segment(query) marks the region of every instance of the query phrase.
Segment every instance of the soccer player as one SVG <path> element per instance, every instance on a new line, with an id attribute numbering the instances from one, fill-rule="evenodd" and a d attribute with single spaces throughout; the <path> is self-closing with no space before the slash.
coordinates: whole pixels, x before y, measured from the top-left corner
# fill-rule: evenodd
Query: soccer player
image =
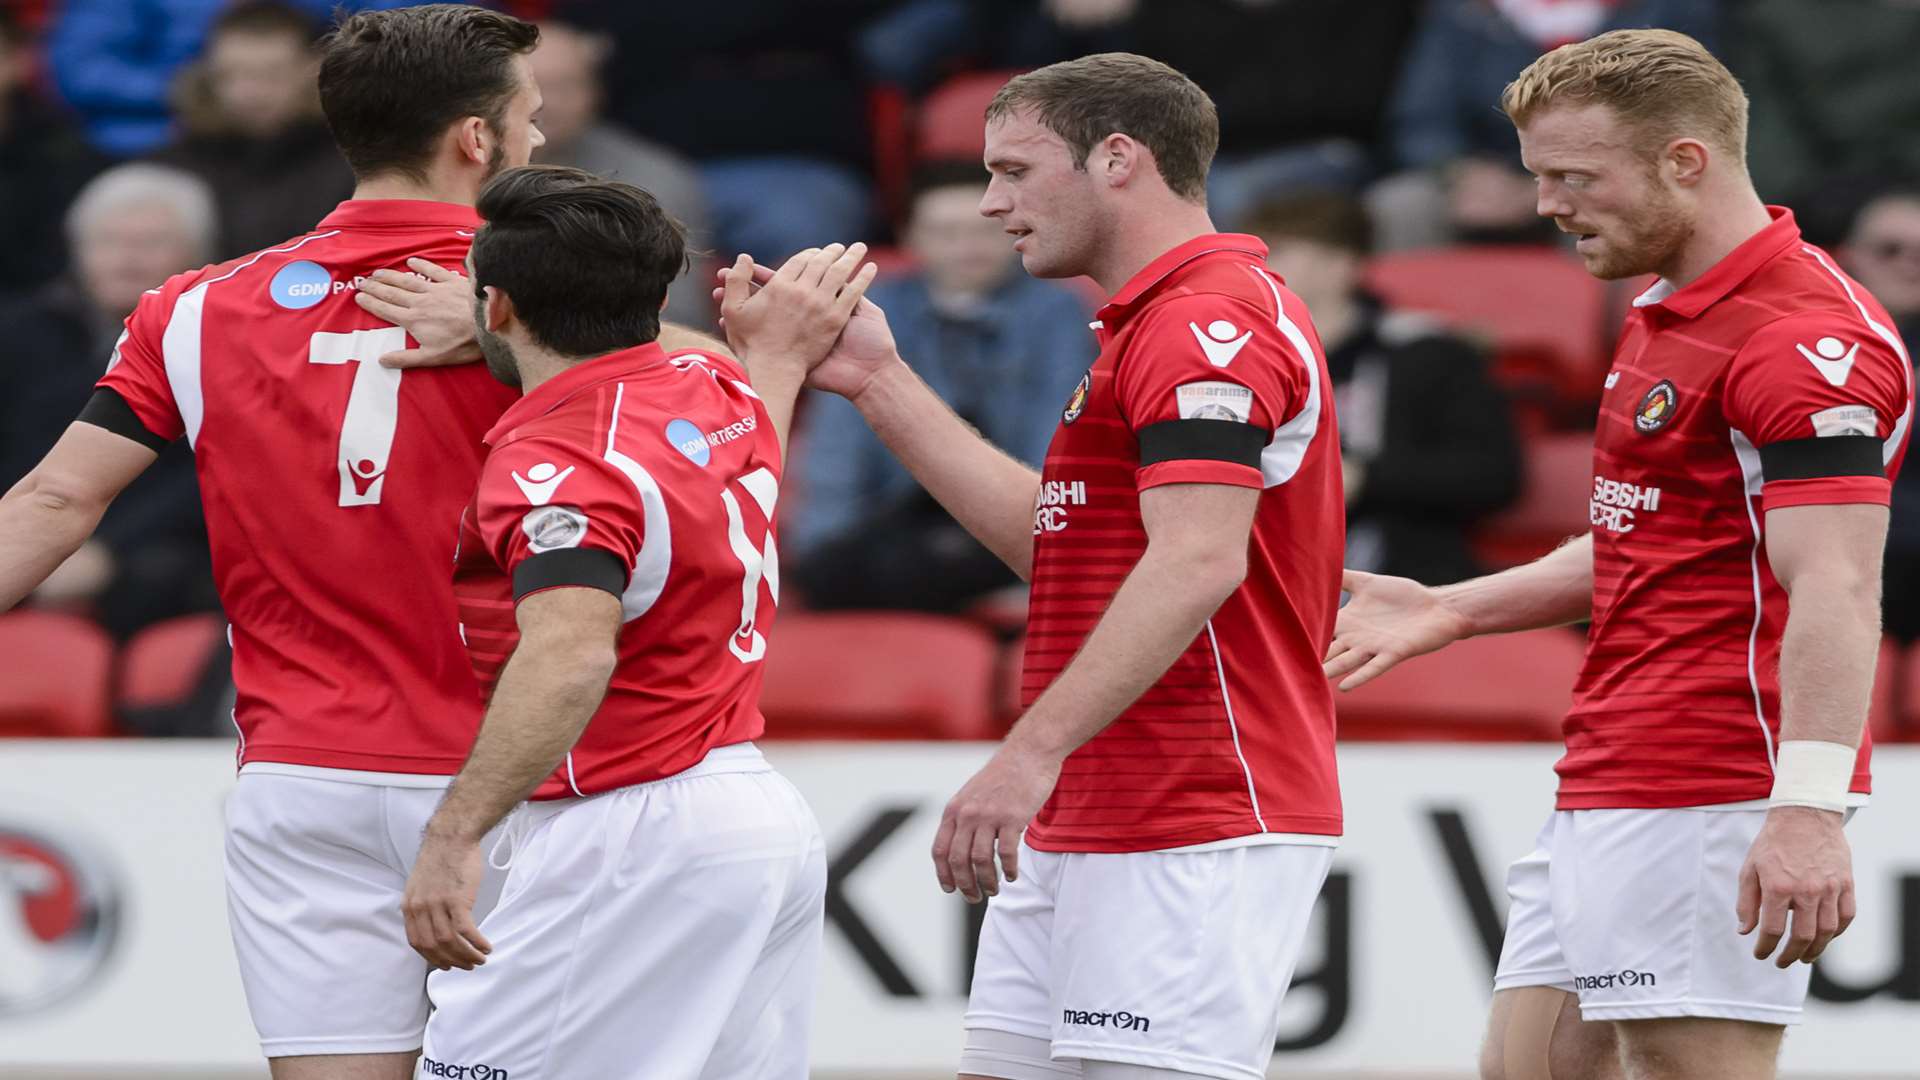
<path id="1" fill-rule="evenodd" d="M 1631 1077 L 1637 1080 L 1769 1080 L 1785 1025 L 1799 1020 L 1815 960 L 1856 913 L 1844 816 L 1866 800 L 1868 749 L 1861 736 L 1880 638 L 1879 586 L 1890 483 L 1908 439 L 1913 397 L 1907 353 L 1884 309 L 1825 252 L 1802 241 L 1790 212 L 1759 201 L 1744 165 L 1748 102 L 1732 75 L 1696 41 L 1671 31 L 1617 31 L 1546 53 L 1507 87 L 1503 102 L 1539 188 L 1539 212 L 1573 235 L 1588 270 L 1603 279 L 1659 275 L 1635 302 L 1605 384 L 1596 436 L 1590 532 L 1528 566 L 1442 589 L 1354 572 L 1325 670 L 1351 689 L 1405 659 L 1464 637 L 1592 620 L 1586 657 L 1567 719 L 1557 809 L 1507 879 L 1511 907 L 1481 1071 L 1490 1080 Z"/>
<path id="2" fill-rule="evenodd" d="M 358 179 L 355 195 L 306 235 L 249 256 L 177 276 L 141 298 L 95 396 L 39 466 L 0 499 L 0 610 L 15 604 L 86 539 L 110 501 L 174 439 L 193 445 L 219 589 L 231 623 L 240 778 L 226 810 L 229 911 L 243 985 L 263 1049 L 279 1080 L 398 1080 L 411 1075 L 427 1014 L 426 963 L 409 948 L 399 902 L 423 825 L 472 743 L 481 712 L 478 691 L 455 630 L 458 618 L 448 580 L 460 511 L 480 470 L 483 435 L 515 397 L 478 366 L 404 372 L 376 362 L 385 353 L 415 353 L 404 331 L 360 310 L 352 297 L 366 276 L 419 255 L 448 266 L 462 260 L 479 221 L 471 206 L 487 176 L 525 161 L 542 140 L 534 120 L 541 102 L 525 60 L 537 37 L 533 25 L 466 4 L 353 15 L 326 42 L 318 86 L 330 128 Z"/>
<path id="3" fill-rule="evenodd" d="M 475 747 L 429 823 L 404 902 L 411 941 L 436 967 L 468 969 L 432 977 L 423 1075 L 695 1077 L 804 1080 L 827 875 L 819 828 L 796 790 L 772 771 L 751 742 L 764 728 L 757 701 L 778 587 L 773 525 L 786 433 L 806 363 L 825 355 L 874 273 L 861 245 L 801 253 L 749 300 L 743 271 L 726 308 L 730 335 L 744 355 L 774 337 L 795 362 L 750 388 L 743 368 L 715 354 L 662 350 L 657 316 L 685 259 L 681 229 L 641 190 L 566 167 L 536 167 L 506 172 L 483 191 L 469 268 L 478 334 L 489 370 L 526 394 L 493 428 L 477 492 L 464 516 L 455 580 L 469 656 L 491 701 Z M 529 794 L 535 800 L 508 829 L 511 867 L 500 904 L 480 929 L 471 920 L 485 834 Z"/>
<path id="4" fill-rule="evenodd" d="M 947 804 L 932 851 L 939 883 L 974 900 L 993 895 L 979 944 L 961 1073 L 1010 1079 L 1264 1076 L 1278 1030 L 1278 1009 L 1341 830 L 1331 696 L 1318 664 L 1332 633 L 1343 541 L 1340 463 L 1325 360 L 1304 306 L 1265 268 L 1266 247 L 1252 237 L 1216 233 L 1203 199 L 1218 130 L 1213 102 L 1180 72 L 1141 56 L 1106 53 L 1045 67 L 1008 82 L 987 110 L 985 215 L 1000 219 L 1028 271 L 1038 277 L 1089 275 L 1113 296 L 1093 324 L 1101 353 L 1070 398 L 1039 473 L 996 450 L 949 410 L 898 356 L 879 309 L 864 303 L 811 384 L 846 396 L 921 483 L 1032 587 L 1022 717 L 989 763 Z"/>

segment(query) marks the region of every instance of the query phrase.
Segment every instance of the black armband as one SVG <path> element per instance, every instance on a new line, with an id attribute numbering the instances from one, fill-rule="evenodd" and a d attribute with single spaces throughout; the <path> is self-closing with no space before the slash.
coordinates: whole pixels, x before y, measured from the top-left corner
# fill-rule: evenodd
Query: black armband
<path id="1" fill-rule="evenodd" d="M 1774 443 L 1759 449 L 1765 479 L 1769 481 L 1855 476 L 1885 476 L 1883 445 L 1878 438 L 1867 434 L 1796 439 Z"/>
<path id="2" fill-rule="evenodd" d="M 617 556 L 604 550 L 591 548 L 565 548 L 538 553 L 519 563 L 513 570 L 513 593 L 516 602 L 532 593 L 556 587 L 580 586 L 601 589 L 617 597 L 622 595 L 628 583 L 629 571 Z"/>
<path id="3" fill-rule="evenodd" d="M 1270 432 L 1245 422 L 1213 419 L 1183 419 L 1150 424 L 1138 432 L 1141 468 L 1166 461 L 1215 460 L 1259 468 L 1262 454 L 1270 439 Z"/>
<path id="4" fill-rule="evenodd" d="M 172 441 L 151 432 L 140 420 L 122 395 L 107 386 L 96 389 L 77 417 L 77 421 L 92 425 L 141 444 L 157 452 L 165 449 Z"/>

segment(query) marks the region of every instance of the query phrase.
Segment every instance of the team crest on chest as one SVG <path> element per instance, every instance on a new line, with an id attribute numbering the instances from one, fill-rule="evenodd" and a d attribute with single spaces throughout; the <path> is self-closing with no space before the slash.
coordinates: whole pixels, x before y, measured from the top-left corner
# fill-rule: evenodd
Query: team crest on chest
<path id="1" fill-rule="evenodd" d="M 1640 434 L 1652 434 L 1662 429 L 1671 421 L 1677 410 L 1677 391 L 1671 380 L 1662 380 L 1649 390 L 1642 400 L 1634 417 L 1634 427 Z"/>
<path id="2" fill-rule="evenodd" d="M 1072 424 L 1083 412 L 1090 389 L 1092 372 L 1088 371 L 1083 377 L 1073 392 L 1063 412 L 1062 420 L 1063 424 Z"/>

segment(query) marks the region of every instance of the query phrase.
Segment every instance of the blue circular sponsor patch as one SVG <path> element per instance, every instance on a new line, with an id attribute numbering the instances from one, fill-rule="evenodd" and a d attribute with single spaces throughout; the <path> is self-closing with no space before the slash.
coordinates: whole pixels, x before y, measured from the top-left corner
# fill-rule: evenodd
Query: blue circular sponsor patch
<path id="1" fill-rule="evenodd" d="M 685 419 L 675 419 L 668 424 L 665 430 L 666 439 L 680 452 L 695 464 L 705 468 L 710 460 L 710 449 L 705 435 L 697 425 Z"/>
<path id="2" fill-rule="evenodd" d="M 284 265 L 272 278 L 269 290 L 271 298 L 281 307 L 296 310 L 311 307 L 332 294 L 333 280 L 328 270 L 313 261 L 301 260 Z"/>

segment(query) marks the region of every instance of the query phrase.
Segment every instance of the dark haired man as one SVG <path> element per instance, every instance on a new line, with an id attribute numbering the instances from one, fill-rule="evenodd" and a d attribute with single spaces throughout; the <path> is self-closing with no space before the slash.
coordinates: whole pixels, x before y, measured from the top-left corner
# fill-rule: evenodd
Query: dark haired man
<path id="1" fill-rule="evenodd" d="M 420 255 L 443 265 L 462 260 L 479 221 L 471 207 L 483 183 L 503 165 L 523 164 L 541 139 L 533 118 L 541 104 L 525 59 L 538 37 L 533 25 L 473 6 L 444 4 L 352 16 L 326 41 L 319 78 L 324 113 L 357 178 L 355 193 L 309 234 L 239 259 L 176 276 L 140 299 L 94 398 L 43 461 L 0 501 L 0 609 L 13 605 L 88 537 L 108 503 L 171 442 L 185 435 L 194 449 L 217 583 L 231 627 L 241 777 L 226 810 L 229 911 L 248 1005 L 277 1080 L 399 1080 L 410 1075 L 427 1015 L 426 964 L 409 948 L 398 903 L 423 823 L 471 744 L 480 716 L 478 693 L 453 628 L 458 616 L 444 574 L 454 555 L 454 525 L 482 461 L 482 436 L 514 398 L 476 366 L 404 373 L 376 361 L 409 345 L 407 333 L 361 310 L 350 297 L 366 276 Z"/>
<path id="2" fill-rule="evenodd" d="M 1304 306 L 1265 268 L 1266 247 L 1252 237 L 1215 233 L 1205 205 L 1205 180 L 1219 132 L 1212 101 L 1181 73 L 1145 57 L 1106 53 L 1043 68 L 1008 82 L 987 110 L 986 165 L 991 178 L 979 211 L 1002 222 L 1029 272 L 1040 277 L 1090 276 L 1113 296 L 1093 323 L 1102 352 L 1069 400 L 1039 473 L 988 445 L 902 363 L 878 308 L 865 304 L 811 383 L 847 397 L 912 473 L 956 518 L 1032 585 L 1022 716 L 994 758 L 947 805 L 932 853 L 940 882 L 976 900 L 994 894 L 981 937 L 960 1071 L 967 1076 L 1024 1079 L 1206 1076 L 1248 1080 L 1264 1075 L 1278 1029 L 1278 1009 L 1341 828 L 1330 697 L 1318 664 L 1332 633 L 1343 543 L 1340 465 L 1326 366 Z"/>
<path id="3" fill-rule="evenodd" d="M 772 524 L 800 367 L 750 388 L 744 368 L 718 353 L 662 350 L 657 315 L 684 263 L 684 235 L 649 194 L 569 167 L 534 167 L 506 172 L 480 195 L 481 228 L 469 257 L 477 334 L 489 371 L 526 394 L 492 429 L 477 491 L 464 517 L 455 578 L 465 643 L 491 704 L 472 752 L 428 826 L 405 896 L 409 938 L 433 965 L 472 973 L 434 976 L 423 1061 L 431 1076 L 470 1070 L 526 1080 L 583 1075 L 804 1080 L 826 874 L 819 828 L 797 792 L 769 768 L 751 741 L 764 730 L 757 701 L 779 584 Z M 749 301 L 741 283 L 725 310 L 743 355 L 771 336 L 800 363 L 825 355 L 873 274 L 861 245 L 803 253 Z M 534 800 L 508 830 L 513 870 L 483 933 L 471 918 L 487 833 L 529 795 Z"/>

